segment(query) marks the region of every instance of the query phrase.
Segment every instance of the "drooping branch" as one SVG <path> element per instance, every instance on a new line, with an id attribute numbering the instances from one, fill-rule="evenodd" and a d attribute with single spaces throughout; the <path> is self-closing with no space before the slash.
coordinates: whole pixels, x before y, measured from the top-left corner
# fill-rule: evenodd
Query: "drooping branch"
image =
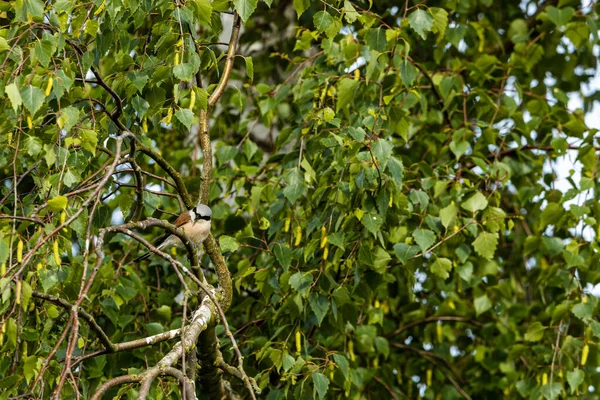
<path id="1" fill-rule="evenodd" d="M 138 143 L 137 146 L 137 150 L 147 155 L 153 159 L 173 180 L 182 199 L 187 209 L 192 209 L 194 205 L 190 197 L 183 181 L 180 174 L 159 154 L 154 150 L 150 148 Z"/>
<path id="2" fill-rule="evenodd" d="M 28 253 L 24 255 L 21 263 L 18 269 L 4 286 L 0 288 L 0 292 L 4 292 L 8 283 L 16 276 L 22 273 L 41 246 L 42 246 L 64 228 L 68 226 L 83 213 L 84 210 L 95 200 L 97 195 L 104 187 L 107 181 L 109 180 L 117 166 L 121 157 L 121 147 L 124 139 L 134 135 L 130 132 L 126 131 L 116 138 L 116 145 L 115 158 L 96 187 L 92 195 L 83 202 L 77 211 L 72 214 L 65 222 L 60 224 L 46 235 L 40 238 Z M 18 263 L 14 263 L 11 267 L 11 269 L 17 267 Z"/>
<path id="3" fill-rule="evenodd" d="M 92 315 L 85 311 L 80 309 L 77 312 L 79 316 L 80 316 L 87 322 L 91 329 L 95 331 L 99 339 L 107 350 L 111 352 L 115 351 L 115 345 L 111 341 L 108 336 L 103 330 L 97 323 Z M 69 310 L 73 309 L 74 305 L 66 300 L 59 297 L 47 294 L 40 292 L 34 290 L 31 295 L 36 298 L 42 299 Z"/>
<path id="4" fill-rule="evenodd" d="M 436 365 L 440 371 L 444 374 L 462 396 L 467 400 L 471 400 L 471 397 L 462 388 L 459 383 L 460 377 L 448 362 L 442 357 L 435 353 L 419 349 L 418 348 L 400 343 L 390 342 L 391 345 L 396 348 L 413 352 L 426 359 Z M 447 369 L 447 372 L 443 369 Z"/>

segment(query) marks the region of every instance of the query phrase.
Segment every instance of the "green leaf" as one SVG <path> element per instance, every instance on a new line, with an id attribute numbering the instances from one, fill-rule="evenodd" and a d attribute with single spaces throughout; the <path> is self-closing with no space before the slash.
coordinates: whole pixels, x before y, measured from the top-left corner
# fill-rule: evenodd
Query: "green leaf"
<path id="1" fill-rule="evenodd" d="M 408 18 L 409 24 L 412 29 L 418 34 L 420 35 L 423 40 L 426 40 L 427 32 L 431 31 L 433 24 L 434 20 L 431 15 L 427 12 L 421 9 L 417 9 L 410 14 Z"/>
<path id="2" fill-rule="evenodd" d="M 375 29 L 370 29 L 367 34 L 365 39 L 370 49 L 380 52 L 386 51 L 387 40 L 386 33 L 387 30 L 379 27 Z"/>
<path id="3" fill-rule="evenodd" d="M 443 279 L 447 279 L 449 276 L 449 272 L 452 268 L 452 263 L 450 259 L 444 258 L 437 258 L 436 260 L 430 267 L 431 272 L 437 276 Z"/>
<path id="4" fill-rule="evenodd" d="M 27 281 L 23 280 L 22 282 L 21 299 L 21 304 L 24 311 L 27 311 L 29 304 L 30 299 L 33 291 L 32 288 Z"/>
<path id="5" fill-rule="evenodd" d="M 8 258 L 9 254 L 9 250 L 10 248 L 8 242 L 9 238 L 0 238 L 0 264 L 4 264 Z"/>
<path id="6" fill-rule="evenodd" d="M 418 206 L 420 211 L 425 211 L 427 207 L 429 204 L 429 197 L 426 192 L 425 192 L 421 190 L 417 190 L 410 193 L 410 199 L 412 203 Z"/>
<path id="7" fill-rule="evenodd" d="M 405 58 L 400 65 L 400 69 L 402 81 L 405 87 L 410 87 L 418 76 L 418 72 L 417 68 L 413 66 L 414 65 Z"/>
<path id="8" fill-rule="evenodd" d="M 481 256 L 488 259 L 492 259 L 496 250 L 498 242 L 498 233 L 491 233 L 482 231 L 475 240 L 472 244 L 475 251 Z"/>
<path id="9" fill-rule="evenodd" d="M 329 243 L 342 249 L 344 249 L 345 241 L 345 233 L 343 232 L 337 232 L 330 234 L 328 237 L 328 241 Z"/>
<path id="10" fill-rule="evenodd" d="M 583 383 L 585 376 L 584 372 L 580 369 L 576 367 L 573 371 L 569 371 L 567 374 L 567 380 L 569 384 L 571 390 L 571 394 L 574 394 L 577 390 L 579 386 Z"/>
<path id="11" fill-rule="evenodd" d="M 565 250 L 562 251 L 562 255 L 567 264 L 567 267 L 572 268 L 570 267 L 582 266 L 586 263 L 582 256 L 579 255 L 565 249 Z"/>
<path id="12" fill-rule="evenodd" d="M 220 248 L 223 253 L 230 252 L 235 252 L 239 248 L 239 244 L 237 240 L 233 237 L 225 235 L 223 235 L 219 237 L 219 244 Z"/>
<path id="13" fill-rule="evenodd" d="M 550 383 L 543 385 L 540 389 L 540 391 L 546 400 L 553 400 L 557 398 L 560 394 L 562 390 L 562 384 L 558 383 Z"/>
<path id="14" fill-rule="evenodd" d="M 40 139 L 34 136 L 30 136 L 25 139 L 24 144 L 28 154 L 33 157 L 38 155 L 41 152 L 42 148 L 42 143 Z"/>
<path id="15" fill-rule="evenodd" d="M 379 139 L 372 144 L 372 150 L 375 157 L 379 160 L 380 164 L 380 169 L 385 171 L 388 161 L 391 156 L 393 148 L 393 144 L 389 141 L 385 139 Z"/>
<path id="16" fill-rule="evenodd" d="M 405 243 L 398 243 L 394 245 L 394 250 L 395 254 L 400 260 L 404 264 L 411 258 L 418 254 L 419 248 L 416 246 L 412 246 Z"/>
<path id="17" fill-rule="evenodd" d="M 539 321 L 535 321 L 537 322 L 532 323 L 527 330 L 524 337 L 526 341 L 535 342 L 540 341 L 543 337 L 545 328 Z"/>
<path id="18" fill-rule="evenodd" d="M 293 366 L 295 362 L 295 359 L 288 353 L 286 351 L 282 357 L 282 365 L 285 372 L 289 371 Z"/>
<path id="19" fill-rule="evenodd" d="M 484 210 L 488 206 L 488 202 L 484 195 L 479 191 L 472 196 L 461 204 L 462 208 L 473 213 L 477 211 Z"/>
<path id="20" fill-rule="evenodd" d="M 412 235 L 422 252 L 424 253 L 435 243 L 436 237 L 434 232 L 430 230 L 424 229 L 416 229 Z"/>
<path id="21" fill-rule="evenodd" d="M 335 111 L 329 107 L 326 107 L 323 111 L 323 119 L 325 122 L 329 122 L 333 120 L 335 116 Z"/>
<path id="22" fill-rule="evenodd" d="M 315 371 L 311 374 L 314 386 L 313 398 L 316 398 L 315 393 L 318 395 L 319 399 L 324 399 L 328 391 L 330 380 L 323 374 Z"/>
<path id="23" fill-rule="evenodd" d="M 22 105 L 22 101 L 20 93 L 15 83 L 11 83 L 5 87 L 5 91 L 11 103 L 13 109 L 16 113 L 21 103 Z"/>
<path id="24" fill-rule="evenodd" d="M 458 159 L 463 155 L 469 150 L 470 146 L 469 142 L 465 141 L 462 141 L 458 142 L 452 141 L 449 146 L 450 150 L 453 152 L 457 159 Z"/>
<path id="25" fill-rule="evenodd" d="M 2 53 L 10 49 L 11 47 L 5 38 L 0 36 L 0 53 Z"/>
<path id="26" fill-rule="evenodd" d="M 33 355 L 25 358 L 23 365 L 23 374 L 25 378 L 28 383 L 36 374 L 41 366 L 43 359 Z"/>
<path id="27" fill-rule="evenodd" d="M 253 61 L 251 56 L 246 56 L 248 57 L 244 57 L 245 62 L 246 74 L 250 80 L 250 83 L 252 83 L 254 79 L 254 70 Z"/>
<path id="28" fill-rule="evenodd" d="M 129 72 L 127 75 L 132 85 L 136 88 L 139 93 L 141 93 L 143 89 L 146 85 L 149 79 L 149 77 L 144 73 L 137 72 L 133 71 L 135 72 Z M 190 80 L 191 78 L 191 73 L 190 75 Z"/>
<path id="29" fill-rule="evenodd" d="M 555 225 L 558 223 L 565 211 L 562 205 L 555 203 L 549 203 L 546 207 L 542 212 L 540 218 L 540 229 L 545 229 L 549 225 Z"/>
<path id="30" fill-rule="evenodd" d="M 339 81 L 337 88 L 337 97 L 336 112 L 339 112 L 339 110 L 350 104 L 354 98 L 354 92 L 360 82 L 349 78 L 344 78 Z"/>
<path id="31" fill-rule="evenodd" d="M 313 280 L 312 274 L 310 272 L 306 273 L 298 272 L 290 277 L 289 282 L 290 286 L 295 290 L 303 295 L 305 295 L 309 288 Z"/>
<path id="32" fill-rule="evenodd" d="M 238 13 L 245 24 L 248 19 L 254 12 L 257 6 L 257 0 L 233 0 L 233 4 L 235 9 Z"/>
<path id="33" fill-rule="evenodd" d="M 173 68 L 173 75 L 177 78 L 182 81 L 187 81 L 191 80 L 194 72 L 194 68 L 192 64 L 188 63 L 181 63 Z"/>
<path id="34" fill-rule="evenodd" d="M 131 103 L 133 107 L 136 112 L 139 119 L 142 119 L 146 114 L 150 106 L 150 104 L 144 99 L 137 95 L 132 99 Z"/>
<path id="35" fill-rule="evenodd" d="M 310 0 L 293 0 L 293 4 L 295 9 L 298 16 L 298 19 L 310 6 Z"/>
<path id="36" fill-rule="evenodd" d="M 40 0 L 24 0 L 16 2 L 15 7 L 17 16 L 19 20 L 24 22 L 28 20 L 29 17 L 39 19 L 43 17 L 44 9 L 44 3 Z"/>
<path id="37" fill-rule="evenodd" d="M 333 355 L 334 361 L 340 369 L 346 380 L 349 378 L 349 365 L 348 361 L 345 356 L 339 353 L 336 353 Z"/>
<path id="38" fill-rule="evenodd" d="M 451 204 L 444 208 L 440 210 L 440 219 L 443 226 L 444 226 L 447 230 L 450 225 L 456 218 L 458 210 L 458 209 L 454 203 L 451 203 Z"/>
<path id="39" fill-rule="evenodd" d="M 466 263 L 457 267 L 456 269 L 460 277 L 466 281 L 466 282 L 470 282 L 473 274 L 473 264 L 470 262 L 466 262 Z"/>
<path id="40" fill-rule="evenodd" d="M 316 13 L 315 13 L 313 17 L 313 22 L 318 32 L 321 33 L 325 31 L 333 22 L 333 18 L 328 12 L 324 11 L 320 11 Z"/>
<path id="41" fill-rule="evenodd" d="M 388 162 L 388 170 L 394 180 L 397 188 L 401 188 L 403 180 L 404 173 L 404 169 L 403 165 L 401 161 L 392 156 Z"/>
<path id="42" fill-rule="evenodd" d="M 97 135 L 95 131 L 88 129 L 83 129 L 79 131 L 79 135 L 81 142 L 82 147 L 86 150 L 95 155 L 98 140 Z"/>
<path id="43" fill-rule="evenodd" d="M 590 323 L 592 321 L 594 314 L 594 310 L 595 308 L 591 301 L 587 300 L 589 301 L 579 303 L 572 307 L 572 312 L 575 316 L 581 320 L 586 323 Z"/>
<path id="44" fill-rule="evenodd" d="M 361 223 L 365 226 L 370 233 L 375 234 L 379 231 L 384 221 L 378 214 L 372 213 L 364 213 L 361 219 Z"/>
<path id="45" fill-rule="evenodd" d="M 571 20 L 574 14 L 575 10 L 571 7 L 557 8 L 553 6 L 547 6 L 545 10 L 549 20 L 559 27 L 564 25 Z"/>
<path id="46" fill-rule="evenodd" d="M 309 304 L 312 310 L 315 314 L 317 318 L 318 324 L 320 326 L 328 310 L 329 310 L 330 304 L 327 298 L 321 294 L 317 293 L 311 292 L 308 297 Z"/>
<path id="47" fill-rule="evenodd" d="M 297 167 L 290 170 L 286 178 L 287 185 L 283 191 L 284 196 L 293 204 L 301 197 L 304 192 L 305 188 L 303 181 L 304 181 L 302 172 Z"/>
<path id="48" fill-rule="evenodd" d="M 291 264 L 291 251 L 288 246 L 284 244 L 276 243 L 273 249 L 273 252 L 277 260 L 286 272 Z"/>
<path id="49" fill-rule="evenodd" d="M 492 308 L 492 303 L 488 296 L 485 294 L 482 296 L 478 297 L 474 299 L 474 306 L 476 311 L 476 315 L 478 316 L 484 313 Z"/>
<path id="50" fill-rule="evenodd" d="M 193 89 L 196 93 L 196 103 L 199 105 L 201 109 L 206 111 L 208 106 L 208 93 L 205 89 L 196 87 Z"/>
<path id="51" fill-rule="evenodd" d="M 353 139 L 360 143 L 363 142 L 364 139 L 366 135 L 366 133 L 363 128 L 357 127 L 359 128 L 353 127 L 348 127 L 348 132 Z"/>
<path id="52" fill-rule="evenodd" d="M 261 217 L 259 221 L 259 229 L 262 230 L 266 230 L 270 228 L 270 222 L 267 218 L 263 217 Z"/>
<path id="53" fill-rule="evenodd" d="M 39 60 L 40 64 L 46 68 L 48 68 L 52 55 L 54 51 L 54 46 L 52 42 L 48 40 L 41 40 L 36 43 L 34 50 L 35 57 Z"/>
<path id="54" fill-rule="evenodd" d="M 188 129 L 190 129 L 192 124 L 193 124 L 194 115 L 192 110 L 186 109 L 180 109 L 175 112 L 175 114 L 176 118 Z"/>
<path id="55" fill-rule="evenodd" d="M 69 199 L 65 196 L 58 196 L 51 199 L 47 201 L 48 209 L 52 212 L 57 212 L 66 209 L 67 204 Z"/>
<path id="56" fill-rule="evenodd" d="M 63 129 L 68 133 L 79 121 L 80 115 L 80 110 L 72 106 L 68 106 L 70 107 L 63 108 L 57 121 L 58 126 Z"/>
<path id="57" fill-rule="evenodd" d="M 443 37 L 445 33 L 446 29 L 448 25 L 448 13 L 445 9 L 436 7 L 430 7 L 429 10 L 433 17 L 433 25 L 431 30 L 435 33 L 438 33 L 439 37 Z"/>
<path id="58" fill-rule="evenodd" d="M 382 355 L 387 359 L 389 357 L 390 349 L 389 343 L 387 339 L 383 337 L 379 336 L 375 338 L 374 343 L 378 353 Z"/>
<path id="59" fill-rule="evenodd" d="M 192 0 L 192 4 L 194 8 L 195 14 L 198 20 L 205 22 L 210 25 L 212 24 L 211 16 L 213 9 L 210 0 Z"/>
<path id="60" fill-rule="evenodd" d="M 63 183 L 68 187 L 70 187 L 82 180 L 81 179 L 80 176 L 79 176 L 71 170 L 67 170 L 69 171 L 66 171 L 63 177 Z"/>
<path id="61" fill-rule="evenodd" d="M 343 10 L 344 8 L 344 17 L 347 22 L 351 24 L 355 22 L 360 16 L 360 15 L 349 0 L 345 0 Z"/>
<path id="62" fill-rule="evenodd" d="M 26 86 L 20 90 L 20 94 L 24 105 L 33 116 L 41 107 L 45 99 L 45 95 L 43 91 L 37 87 L 33 86 Z"/>

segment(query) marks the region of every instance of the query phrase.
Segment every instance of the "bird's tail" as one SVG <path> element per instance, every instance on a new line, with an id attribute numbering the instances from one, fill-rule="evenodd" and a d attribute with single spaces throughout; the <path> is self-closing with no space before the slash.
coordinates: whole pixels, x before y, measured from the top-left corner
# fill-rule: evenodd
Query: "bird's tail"
<path id="1" fill-rule="evenodd" d="M 150 257 L 152 253 L 150 252 L 148 252 L 143 255 L 131 261 L 130 260 L 130 264 L 135 264 L 140 262 Z"/>
<path id="2" fill-rule="evenodd" d="M 146 252 L 146 253 L 139 257 L 129 262 L 128 264 L 133 264 L 138 263 L 148 258 L 152 255 L 152 252 Z M 165 246 L 166 244 L 165 242 L 169 235 L 165 235 L 155 242 L 159 244 L 155 246 L 158 250 L 162 250 Z"/>

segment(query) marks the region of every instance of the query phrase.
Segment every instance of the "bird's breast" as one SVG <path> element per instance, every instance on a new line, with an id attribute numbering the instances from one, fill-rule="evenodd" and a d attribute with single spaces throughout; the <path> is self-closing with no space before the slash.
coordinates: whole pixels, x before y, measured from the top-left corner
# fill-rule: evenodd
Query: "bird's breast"
<path id="1" fill-rule="evenodd" d="M 210 231 L 210 222 L 202 220 L 201 221 L 197 221 L 190 226 L 186 231 L 186 233 L 192 242 L 198 243 L 204 241 L 207 237 Z"/>

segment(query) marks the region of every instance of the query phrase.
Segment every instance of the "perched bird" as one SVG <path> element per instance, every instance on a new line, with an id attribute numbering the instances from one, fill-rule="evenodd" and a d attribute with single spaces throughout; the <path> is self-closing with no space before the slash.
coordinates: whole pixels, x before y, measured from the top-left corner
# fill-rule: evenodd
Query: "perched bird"
<path id="1" fill-rule="evenodd" d="M 209 236 L 211 227 L 211 221 L 212 211 L 206 204 L 199 204 L 193 209 L 182 213 L 176 220 L 174 224 L 178 228 L 182 228 L 184 232 L 194 245 L 200 246 L 205 239 Z M 156 245 L 157 249 L 162 250 L 174 246 L 179 247 L 183 247 L 182 241 L 176 236 L 171 234 Z M 132 263 L 136 263 L 150 257 L 151 251 L 133 260 Z"/>

